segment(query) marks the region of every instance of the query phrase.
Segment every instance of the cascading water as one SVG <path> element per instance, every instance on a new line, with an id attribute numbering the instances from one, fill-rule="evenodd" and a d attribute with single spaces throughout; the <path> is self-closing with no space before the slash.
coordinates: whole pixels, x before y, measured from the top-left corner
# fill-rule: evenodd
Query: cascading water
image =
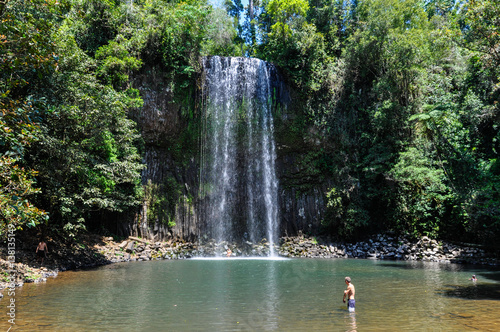
<path id="1" fill-rule="evenodd" d="M 261 60 L 245 58 L 226 58 L 214 56 L 204 59 L 205 84 L 204 89 L 204 123 L 202 137 L 202 164 L 200 176 L 200 187 L 208 233 L 217 241 L 233 241 L 242 239 L 255 243 L 266 237 L 270 245 L 270 256 L 274 255 L 273 245 L 276 241 L 278 234 L 278 183 L 275 170 L 276 151 L 274 137 L 274 128 L 272 112 L 273 90 L 272 82 L 273 66 Z"/>

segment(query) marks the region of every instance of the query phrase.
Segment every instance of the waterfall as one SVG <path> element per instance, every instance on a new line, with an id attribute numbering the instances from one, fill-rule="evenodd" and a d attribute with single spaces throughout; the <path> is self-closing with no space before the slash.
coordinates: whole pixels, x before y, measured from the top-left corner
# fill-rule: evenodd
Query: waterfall
<path id="1" fill-rule="evenodd" d="M 272 256 L 278 233 L 278 183 L 275 170 L 276 150 L 274 138 L 274 127 L 272 111 L 273 99 L 273 66 L 261 60 L 246 58 L 227 58 L 215 56 L 205 58 L 203 63 L 205 79 L 204 90 L 204 114 L 201 149 L 200 196 L 203 200 L 203 208 L 207 231 L 217 242 L 244 240 L 256 242 L 266 238 L 270 245 Z"/>

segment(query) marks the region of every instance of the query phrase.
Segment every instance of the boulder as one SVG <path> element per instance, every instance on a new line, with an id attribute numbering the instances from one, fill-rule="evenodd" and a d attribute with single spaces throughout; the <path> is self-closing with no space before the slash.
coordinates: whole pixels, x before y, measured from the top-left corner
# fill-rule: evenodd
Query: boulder
<path id="1" fill-rule="evenodd" d="M 125 252 L 132 253 L 134 249 L 134 247 L 135 241 L 132 241 L 128 243 L 125 250 L 127 251 Z"/>

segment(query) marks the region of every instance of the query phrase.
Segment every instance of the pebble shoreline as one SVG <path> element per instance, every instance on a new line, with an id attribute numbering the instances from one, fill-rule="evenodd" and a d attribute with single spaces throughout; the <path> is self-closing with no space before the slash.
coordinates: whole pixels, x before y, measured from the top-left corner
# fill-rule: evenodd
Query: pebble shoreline
<path id="1" fill-rule="evenodd" d="M 313 239 L 302 238 L 298 237 L 290 238 L 285 238 L 280 250 L 280 255 L 288 257 L 331 258 L 351 258 L 397 260 L 420 261 L 430 261 L 430 262 L 489 265 L 493 266 L 500 265 L 500 261 L 497 254 L 475 246 L 461 246 L 447 242 L 434 240 L 424 236 L 420 240 L 412 242 L 404 238 L 385 235 L 379 235 L 367 241 L 350 244 L 330 244 L 332 245 L 319 244 Z"/>
<path id="2" fill-rule="evenodd" d="M 213 240 L 203 239 L 198 243 L 193 243 L 181 241 L 153 242 L 138 238 L 132 237 L 120 242 L 116 242 L 110 237 L 104 237 L 91 247 L 73 250 L 63 249 L 55 253 L 52 258 L 50 252 L 44 267 L 35 262 L 30 260 L 31 256 L 21 252 L 20 262 L 14 263 L 14 271 L 9 271 L 9 264 L 3 252 L 0 258 L 0 298 L 4 288 L 13 286 L 18 287 L 31 282 L 44 282 L 49 278 L 57 276 L 58 272 L 99 266 L 114 263 L 132 261 L 143 261 L 167 259 L 188 259 L 194 257 L 204 257 L 225 256 L 227 249 L 231 249 L 233 257 L 268 256 L 270 251 L 269 243 L 264 240 L 259 243 L 244 242 L 237 245 L 225 242 L 217 243 Z M 490 252 L 482 248 L 473 246 L 461 246 L 424 237 L 417 241 L 410 241 L 404 238 L 381 234 L 363 242 L 351 243 L 331 243 L 324 240 L 302 235 L 281 238 L 279 245 L 274 247 L 274 252 L 283 257 L 300 258 L 348 259 L 346 258 L 393 260 L 424 261 L 447 263 L 465 263 L 495 266 L 500 265 L 498 253 Z"/>

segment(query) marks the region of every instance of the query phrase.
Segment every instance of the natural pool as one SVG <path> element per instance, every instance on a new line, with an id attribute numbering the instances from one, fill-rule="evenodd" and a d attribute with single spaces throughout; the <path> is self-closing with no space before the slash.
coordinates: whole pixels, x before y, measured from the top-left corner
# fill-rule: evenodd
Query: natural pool
<path id="1" fill-rule="evenodd" d="M 16 326 L 10 331 L 313 331 L 500 331 L 500 271 L 477 267 L 449 264 L 343 259 L 316 260 L 312 259 L 225 259 L 201 259 L 119 263 L 91 270 L 65 272 L 43 284 L 26 284 L 16 292 Z M 356 313 L 349 313 L 342 302 L 344 279 L 348 274 L 356 288 Z M 0 328 L 5 332 L 9 327 L 6 316 L 7 295 L 0 301 L 1 315 Z M 468 280 L 473 273 L 479 277 L 475 284 Z"/>

